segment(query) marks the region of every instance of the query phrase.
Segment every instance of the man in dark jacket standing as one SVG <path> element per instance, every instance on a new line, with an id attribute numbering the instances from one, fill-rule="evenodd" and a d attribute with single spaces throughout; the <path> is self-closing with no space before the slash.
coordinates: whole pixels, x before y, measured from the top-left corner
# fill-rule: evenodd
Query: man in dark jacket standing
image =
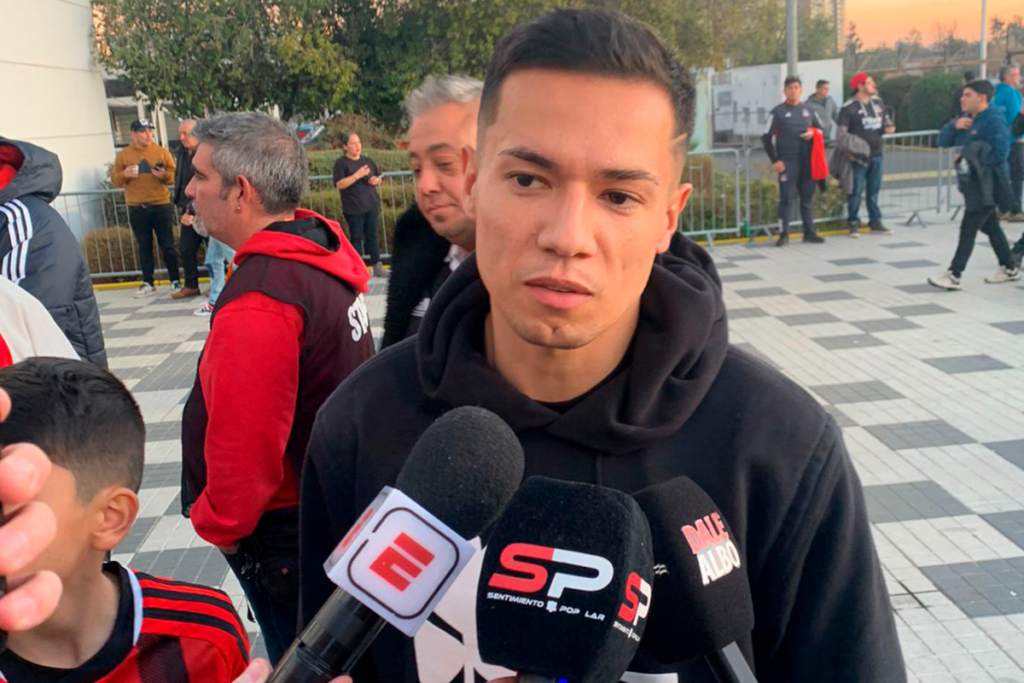
<path id="1" fill-rule="evenodd" d="M 515 29 L 497 43 L 488 68 L 481 103 L 476 152 L 467 154 L 465 209 L 476 225 L 476 252 L 445 282 L 416 336 L 381 353 L 338 389 L 322 407 L 312 434 L 302 482 L 302 619 L 308 621 L 333 591 L 322 564 L 384 484 L 393 484 L 411 447 L 436 417 L 457 406 L 476 405 L 493 411 L 510 425 L 525 447 L 526 473 L 604 485 L 628 492 L 686 475 L 706 489 L 729 521 L 752 586 L 756 626 L 737 642 L 760 680 L 901 683 L 906 680 L 892 610 L 872 539 L 861 486 L 836 424 L 808 394 L 771 367 L 730 346 L 720 281 L 709 254 L 677 232 L 677 220 L 693 188 L 679 182 L 694 118 L 696 96 L 687 71 L 652 30 L 617 13 L 595 10 L 558 10 Z M 467 570 L 413 641 L 386 627 L 352 674 L 356 683 L 487 680 L 504 674 L 480 663 L 472 617 L 478 576 Z M 664 667 L 637 659 L 630 670 L 653 682 L 714 683 L 715 677 L 701 658 Z M 659 609 L 686 615 L 689 605 L 668 603 Z"/>
<path id="2" fill-rule="evenodd" d="M 176 206 L 180 217 L 180 235 L 179 240 L 184 278 L 184 287 L 170 295 L 174 299 L 182 299 L 201 295 L 198 277 L 198 251 L 204 239 L 193 230 L 194 215 L 191 208 L 191 202 L 185 193 L 185 189 L 192 178 L 193 172 L 191 160 L 199 141 L 191 134 L 198 122 L 193 119 L 187 119 L 179 124 L 179 138 L 182 145 L 177 154 L 175 169 L 173 202 Z"/>
<path id="3" fill-rule="evenodd" d="M 965 203 L 957 250 L 948 270 L 938 276 L 929 278 L 928 282 L 934 286 L 953 291 L 962 289 L 961 276 L 972 253 L 978 231 L 985 232 L 1000 264 L 995 273 L 984 280 L 988 283 L 997 284 L 1019 280 L 1021 276 L 1015 264 L 1005 235 L 999 223 L 998 210 L 1017 208 L 1009 183 L 1010 133 L 1001 109 L 990 107 L 995 88 L 986 80 L 977 80 L 965 85 L 961 95 L 961 108 L 965 115 L 946 124 L 938 138 L 939 147 L 963 147 L 956 163 L 958 181 Z"/>
<path id="4" fill-rule="evenodd" d="M 276 662 L 295 636 L 298 592 L 298 486 L 309 436 L 317 410 L 334 389 L 374 351 L 364 298 L 369 277 L 365 266 L 336 223 L 297 207 L 308 185 L 308 165 L 302 144 L 282 123 L 262 113 L 225 114 L 202 122 L 194 131 L 200 143 L 193 158 L 195 174 L 185 192 L 195 206 L 197 227 L 236 250 L 237 268 L 217 300 L 191 395 L 186 404 L 182 421 L 183 513 L 190 517 L 197 534 L 222 550 L 243 588 L 262 631 L 271 660 Z"/>
<path id="5" fill-rule="evenodd" d="M 466 259 L 474 247 L 475 231 L 473 221 L 467 217 L 462 207 L 463 175 L 461 154 L 463 147 L 475 145 L 481 81 L 463 76 L 428 76 L 420 87 L 410 93 L 405 102 L 406 114 L 411 123 L 408 138 L 410 165 L 416 178 L 416 204 L 404 213 L 396 224 L 382 348 L 392 345 L 416 333 L 431 300 L 451 273 Z"/>
<path id="6" fill-rule="evenodd" d="M 49 205 L 60 192 L 62 183 L 62 168 L 56 155 L 33 144 L 0 137 L 0 274 L 29 292 L 44 305 L 82 359 L 107 368 L 107 358 L 98 309 L 87 264 L 77 240 L 62 217 Z"/>

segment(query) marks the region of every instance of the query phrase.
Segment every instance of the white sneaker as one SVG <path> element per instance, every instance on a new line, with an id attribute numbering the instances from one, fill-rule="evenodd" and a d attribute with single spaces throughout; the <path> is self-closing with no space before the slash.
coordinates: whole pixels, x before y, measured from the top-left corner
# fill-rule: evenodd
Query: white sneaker
<path id="1" fill-rule="evenodd" d="M 214 309 L 208 302 L 203 304 L 200 308 L 196 309 L 193 314 L 198 317 L 210 317 Z"/>
<path id="2" fill-rule="evenodd" d="M 139 287 L 134 294 L 134 298 L 144 298 L 152 296 L 156 294 L 156 288 L 152 285 L 148 283 L 142 283 Z"/>
<path id="3" fill-rule="evenodd" d="M 985 277 L 985 282 L 991 284 L 999 284 L 1007 282 L 1016 281 L 1021 279 L 1021 272 L 1017 269 L 1008 269 L 1004 266 L 999 266 L 994 275 L 990 277 Z"/>
<path id="4" fill-rule="evenodd" d="M 172 294 L 181 291 L 183 287 L 180 281 L 174 281 L 171 285 L 171 290 Z"/>
<path id="5" fill-rule="evenodd" d="M 960 278 L 953 275 L 951 270 L 947 270 L 938 277 L 928 277 L 928 283 L 936 287 L 952 291 L 957 291 L 962 289 Z"/>
<path id="6" fill-rule="evenodd" d="M 1014 214 L 1010 214 L 1005 217 L 1000 219 L 1010 223 L 1024 223 L 1024 213 L 1016 213 Z"/>

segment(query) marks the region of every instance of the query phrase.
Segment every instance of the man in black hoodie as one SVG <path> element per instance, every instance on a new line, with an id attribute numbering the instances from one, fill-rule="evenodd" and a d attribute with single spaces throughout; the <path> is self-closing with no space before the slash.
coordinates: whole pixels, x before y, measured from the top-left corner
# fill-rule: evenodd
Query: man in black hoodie
<path id="1" fill-rule="evenodd" d="M 675 230 L 692 187 L 679 181 L 694 116 L 695 93 L 686 71 L 652 30 L 615 12 L 561 9 L 518 28 L 497 43 L 484 83 L 476 154 L 467 153 L 466 212 L 476 220 L 476 253 L 442 286 L 415 339 L 398 344 L 369 361 L 325 402 L 314 425 L 302 480 L 300 527 L 301 619 L 308 622 L 333 590 L 322 563 L 384 484 L 393 484 L 413 444 L 436 417 L 459 405 L 482 405 L 509 423 L 525 447 L 526 473 L 599 484 L 629 492 L 686 475 L 708 491 L 730 523 L 750 578 L 757 626 L 738 643 L 761 682 L 897 683 L 906 679 L 894 622 L 857 475 L 834 422 L 808 394 L 764 363 L 730 346 L 720 282 L 710 256 Z M 481 662 L 475 648 L 473 600 L 477 576 L 467 570 L 413 641 L 386 627 L 353 673 L 357 683 L 492 679 L 504 673 Z M 630 668 L 653 683 L 710 683 L 716 680 L 702 660 L 664 667 L 639 657 Z M 687 604 L 667 607 L 686 619 Z"/>

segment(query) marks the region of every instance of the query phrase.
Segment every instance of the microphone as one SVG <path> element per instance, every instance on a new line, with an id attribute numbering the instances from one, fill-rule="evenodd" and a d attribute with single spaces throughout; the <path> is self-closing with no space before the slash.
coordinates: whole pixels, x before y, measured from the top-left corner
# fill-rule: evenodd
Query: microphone
<path id="1" fill-rule="evenodd" d="M 704 657 L 719 683 L 757 683 L 736 641 L 750 633 L 754 625 L 754 614 L 748 578 L 731 530 L 715 504 L 701 487 L 687 477 L 679 477 L 637 492 L 634 496 L 650 523 L 654 545 L 654 586 L 659 599 L 649 614 L 649 627 L 640 652 L 669 667 L 699 656 Z M 684 617 L 679 612 L 680 608 L 687 610 Z"/>
<path id="2" fill-rule="evenodd" d="M 324 565 L 329 577 L 339 586 L 283 657 L 268 683 L 324 683 L 342 674 L 348 674 L 387 622 L 411 637 L 426 620 L 475 552 L 467 540 L 480 535 L 499 515 L 523 479 L 524 457 L 521 445 L 510 427 L 494 414 L 479 407 L 459 407 L 441 416 L 420 436 L 397 479 L 396 488 L 386 487 L 359 519 Z"/>
<path id="3" fill-rule="evenodd" d="M 651 600 L 652 560 L 650 529 L 639 506 L 629 495 L 603 487 L 531 476 L 521 487 L 494 528 L 483 559 L 476 605 L 479 652 L 483 661 L 519 672 L 519 682 L 617 683 L 631 662 L 642 637 Z"/>

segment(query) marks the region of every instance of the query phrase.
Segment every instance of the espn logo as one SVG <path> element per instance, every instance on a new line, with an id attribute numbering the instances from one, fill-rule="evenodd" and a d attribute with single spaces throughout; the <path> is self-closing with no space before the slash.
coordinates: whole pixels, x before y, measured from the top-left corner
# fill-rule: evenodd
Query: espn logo
<path id="1" fill-rule="evenodd" d="M 370 566 L 371 570 L 390 584 L 400 592 L 404 592 L 409 586 L 435 559 L 435 555 L 407 535 L 403 531 L 377 558 Z"/>

